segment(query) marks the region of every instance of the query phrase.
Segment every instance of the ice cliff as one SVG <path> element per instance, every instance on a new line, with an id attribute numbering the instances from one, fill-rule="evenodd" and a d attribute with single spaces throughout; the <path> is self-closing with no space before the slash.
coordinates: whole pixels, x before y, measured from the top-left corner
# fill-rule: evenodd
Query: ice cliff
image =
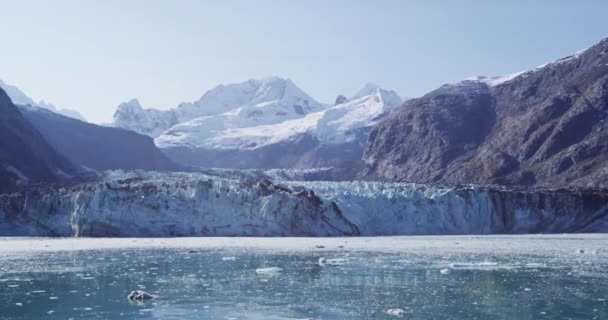
<path id="1" fill-rule="evenodd" d="M 546 191 L 511 191 L 469 186 L 451 188 L 399 183 L 353 182 L 301 182 L 215 176 L 203 174 L 155 173 L 113 171 L 107 173 L 103 181 L 75 186 L 70 188 L 39 190 L 0 196 L 0 235 L 77 236 L 347 236 L 368 235 L 528 233 L 608 232 L 608 195 L 598 192 Z"/>

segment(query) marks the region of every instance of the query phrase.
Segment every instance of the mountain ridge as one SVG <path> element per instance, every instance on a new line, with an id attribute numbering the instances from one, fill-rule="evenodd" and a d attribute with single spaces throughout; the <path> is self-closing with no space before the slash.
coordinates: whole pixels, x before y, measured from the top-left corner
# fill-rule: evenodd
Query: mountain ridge
<path id="1" fill-rule="evenodd" d="M 419 98 L 410 100 L 394 111 L 373 129 L 363 159 L 369 167 L 362 173 L 364 177 L 408 182 L 457 184 L 461 183 L 562 186 L 608 186 L 608 174 L 603 168 L 608 162 L 608 146 L 605 141 L 608 136 L 608 38 L 589 48 L 525 72 L 502 78 L 498 83 L 487 83 L 488 79 L 474 79 L 446 85 Z"/>

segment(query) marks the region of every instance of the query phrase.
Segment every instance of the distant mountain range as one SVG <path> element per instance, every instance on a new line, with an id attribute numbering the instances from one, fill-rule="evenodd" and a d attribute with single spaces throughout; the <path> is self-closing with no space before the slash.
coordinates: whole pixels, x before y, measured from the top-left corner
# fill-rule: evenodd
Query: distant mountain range
<path id="1" fill-rule="evenodd" d="M 350 98 L 340 94 L 332 105 L 317 102 L 288 79 L 275 77 L 214 87 L 195 102 L 182 103 L 170 110 L 143 108 L 136 99 L 121 104 L 115 112 L 113 124 L 106 127 L 91 124 L 58 114 L 42 103 L 36 104 L 16 87 L 1 83 L 9 95 L 4 95 L 4 107 L 11 120 L 2 128 L 5 142 L 0 148 L 5 155 L 0 165 L 3 180 L 15 185 L 24 181 L 46 181 L 87 169 L 100 170 L 112 169 L 179 170 L 192 167 L 249 169 L 334 167 L 333 171 L 325 169 L 314 174 L 318 180 L 325 173 L 328 179 L 368 179 L 440 184 L 494 184 L 515 186 L 566 187 L 608 187 L 608 60 L 608 40 L 603 40 L 593 47 L 528 71 L 497 77 L 476 77 L 445 85 L 419 98 L 404 101 L 394 92 L 369 83 Z M 34 152 L 30 142 L 39 147 L 41 152 Z M 10 103 L 9 97 L 18 103 L 18 109 Z M 20 162 L 13 159 L 12 154 L 20 154 Z M 33 162 L 47 165 L 28 165 Z"/>
<path id="2" fill-rule="evenodd" d="M 185 169 L 171 161 L 155 146 L 151 138 L 128 130 L 106 127 L 88 123 L 31 104 L 15 105 L 5 91 L 0 87 L 0 129 L 0 193 L 15 191 L 32 186 L 71 182 L 79 182 L 96 177 L 98 171 L 112 169 L 133 170 L 137 169 L 163 171 Z M 21 92 L 13 90 L 12 95 Z"/>
<path id="3" fill-rule="evenodd" d="M 37 103 L 17 87 L 4 82 L 0 79 L 0 89 L 3 89 L 10 98 L 14 104 L 19 105 L 27 105 L 40 107 L 65 116 L 83 121 L 87 121 L 85 119 L 78 111 L 70 109 L 63 108 L 59 108 L 43 100 Z"/>
<path id="4" fill-rule="evenodd" d="M 137 169 L 163 171 L 179 170 L 181 167 L 168 159 L 155 145 L 151 138 L 128 130 L 97 125 L 78 120 L 58 114 L 42 108 L 30 106 L 17 106 L 24 117 L 39 130 L 52 147 L 72 162 L 90 169 L 101 171 L 114 169 L 133 170 Z"/>
<path id="5" fill-rule="evenodd" d="M 375 123 L 401 104 L 402 100 L 395 92 L 382 89 L 370 83 L 349 99 L 343 96 L 337 97 L 335 105 L 325 105 L 316 101 L 295 85 L 291 80 L 274 77 L 261 80 L 251 80 L 241 83 L 219 86 L 207 92 L 195 103 L 183 103 L 171 110 L 143 109 L 135 99 L 120 105 L 114 116 L 114 126 L 125 128 L 155 137 L 156 144 L 175 161 L 183 164 L 206 167 L 243 168 L 305 168 L 337 165 L 349 161 L 360 161 L 368 132 Z"/>

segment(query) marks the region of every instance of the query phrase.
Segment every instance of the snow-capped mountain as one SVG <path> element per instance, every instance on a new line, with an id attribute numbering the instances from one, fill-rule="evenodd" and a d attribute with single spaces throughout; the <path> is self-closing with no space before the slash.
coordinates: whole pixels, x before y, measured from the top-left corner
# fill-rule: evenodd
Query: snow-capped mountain
<path id="1" fill-rule="evenodd" d="M 316 107 L 318 111 L 305 114 L 295 111 L 290 114 L 277 116 L 283 109 L 277 109 L 276 105 L 264 104 L 263 108 L 240 108 L 213 116 L 202 117 L 174 126 L 155 139 L 157 145 L 177 161 L 191 165 L 214 167 L 254 168 L 291 167 L 308 167 L 333 164 L 343 161 L 359 160 L 370 128 L 380 119 L 402 103 L 401 98 L 394 92 L 367 85 L 350 99 L 337 99 L 337 105 L 328 108 Z M 264 114 L 271 112 L 270 117 Z"/>
<path id="2" fill-rule="evenodd" d="M 183 103 L 171 110 L 143 109 L 136 100 L 121 104 L 115 113 L 113 125 L 134 131 L 154 137 L 158 137 L 166 130 L 177 124 L 187 127 L 204 127 L 210 124 L 216 128 L 231 128 L 275 123 L 290 119 L 299 118 L 309 113 L 323 109 L 322 105 L 314 100 L 295 85 L 291 80 L 275 77 L 259 80 L 250 80 L 241 83 L 217 86 L 205 93 L 198 101 Z M 186 123 L 191 120 L 195 122 Z"/>
<path id="3" fill-rule="evenodd" d="M 0 79 L 0 86 L 7 94 L 15 105 L 27 105 L 34 106 L 46 109 L 56 113 L 61 114 L 65 116 L 83 121 L 86 121 L 84 117 L 77 111 L 71 109 L 59 108 L 43 100 L 37 103 L 17 87 L 4 82 Z"/>
<path id="4" fill-rule="evenodd" d="M 210 149 L 255 149 L 272 144 L 291 141 L 304 134 L 309 134 L 323 144 L 339 144 L 351 142 L 356 138 L 356 130 L 374 125 L 381 116 L 386 114 L 401 104 L 401 99 L 395 92 L 381 89 L 376 89 L 368 95 L 319 111 L 311 113 L 299 118 L 268 124 L 260 123 L 250 120 L 250 117 L 238 117 L 243 112 L 230 112 L 214 116 L 199 118 L 173 127 L 155 140 L 158 146 L 162 148 L 185 146 Z"/>
<path id="5" fill-rule="evenodd" d="M 110 126 L 127 129 L 152 137 L 155 137 L 161 134 L 165 130 L 178 123 L 176 115 L 173 110 L 160 110 L 152 108 L 144 109 L 136 98 L 119 105 L 114 115 L 114 121 Z"/>

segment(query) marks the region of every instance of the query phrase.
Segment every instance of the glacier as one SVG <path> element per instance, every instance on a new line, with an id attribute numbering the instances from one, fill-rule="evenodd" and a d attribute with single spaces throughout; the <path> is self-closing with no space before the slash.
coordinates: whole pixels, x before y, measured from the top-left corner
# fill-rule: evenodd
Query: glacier
<path id="1" fill-rule="evenodd" d="M 272 180 L 250 176 L 227 175 L 203 173 L 176 173 L 107 171 L 101 181 L 66 187 L 45 188 L 21 193 L 0 195 L 0 236 L 147 237 L 198 236 L 369 236 L 459 234 L 608 232 L 608 195 L 599 191 L 545 190 L 520 191 L 478 186 L 450 187 L 364 181 L 337 182 Z"/>

